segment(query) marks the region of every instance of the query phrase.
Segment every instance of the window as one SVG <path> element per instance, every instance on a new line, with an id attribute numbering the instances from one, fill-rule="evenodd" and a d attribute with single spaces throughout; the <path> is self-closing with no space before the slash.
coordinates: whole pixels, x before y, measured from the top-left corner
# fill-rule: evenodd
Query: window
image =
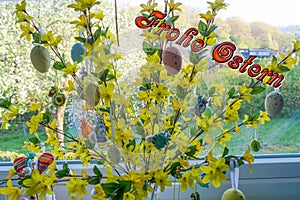
<path id="1" fill-rule="evenodd" d="M 242 169 L 240 186 L 247 196 L 254 199 L 258 199 L 263 196 L 265 200 L 297 199 L 300 195 L 298 188 L 300 187 L 300 176 L 299 172 L 300 162 L 300 103 L 299 78 L 300 68 L 299 63 L 293 70 L 285 75 L 285 80 L 277 93 L 279 100 L 272 100 L 276 106 L 274 113 L 283 104 L 279 99 L 284 99 L 283 109 L 273 117 L 270 122 L 266 122 L 264 126 L 259 126 L 258 129 L 242 127 L 240 129 L 242 137 L 236 134 L 232 134 L 232 139 L 226 144 L 231 147 L 232 154 L 242 154 L 246 146 L 251 145 L 253 140 L 259 141 L 255 148 L 260 149 L 256 154 L 258 158 L 254 164 L 254 174 L 250 176 L 248 166 Z M 16 101 L 23 103 L 29 99 L 34 100 L 47 97 L 49 85 L 53 80 L 60 81 L 54 74 L 48 76 L 38 75 L 31 71 L 28 56 L 28 44 L 23 39 L 19 40 L 20 31 L 11 15 L 15 2 L 9 1 L 0 1 L 0 42 L 1 46 L 0 73 L 0 98 L 6 98 L 12 96 Z M 268 26 L 260 23 L 249 23 L 236 18 L 224 19 L 216 19 L 220 33 L 219 42 L 228 41 L 234 42 L 239 48 L 243 48 L 242 53 L 258 56 L 260 58 L 255 60 L 256 64 L 267 66 L 272 60 L 270 51 L 285 53 L 293 48 L 292 43 L 294 37 L 285 33 L 278 33 Z M 134 20 L 139 9 L 136 3 L 124 1 L 126 5 L 122 4 L 119 8 L 120 46 L 125 61 L 121 61 L 120 65 L 124 66 L 124 71 L 129 74 L 123 80 L 130 82 L 134 78 L 137 68 L 143 64 L 142 58 L 144 55 L 141 49 L 142 39 L 138 36 L 141 32 L 134 26 Z M 27 151 L 23 148 L 24 140 L 28 140 L 30 137 L 22 118 L 17 118 L 8 130 L 0 130 L 1 139 L 0 154 L 2 160 L 7 161 L 16 156 L 15 152 L 27 154 Z M 51 24 L 48 28 L 60 29 L 62 33 L 67 33 L 70 27 L 61 25 L 58 18 L 64 22 L 73 17 L 71 14 L 62 11 L 64 5 L 73 1 L 57 1 L 37 1 L 32 7 L 32 12 L 36 13 L 41 18 L 41 25 Z M 249 83 L 249 77 L 245 75 L 228 68 L 223 68 L 210 60 L 211 67 L 209 73 L 202 75 L 210 78 L 205 84 L 210 86 L 211 82 L 218 82 L 228 87 L 236 83 Z M 89 113 L 79 113 L 83 105 L 75 98 L 66 108 L 64 129 L 75 136 L 80 135 L 80 116 Z M 268 94 L 274 91 L 274 87 L 266 87 L 265 91 L 256 96 L 253 103 L 243 102 L 243 108 L 238 112 L 242 114 L 255 113 L 265 109 L 265 102 Z M 216 199 L 220 197 L 222 191 L 231 186 L 228 181 L 220 190 L 201 188 L 204 199 Z M 111 7 L 111 1 L 104 1 L 106 15 L 109 15 L 107 23 L 114 24 Z M 191 16 L 178 24 L 182 29 L 186 29 L 196 22 Z M 244 16 L 254 2 L 250 2 L 247 10 L 247 5 L 228 0 L 233 5 L 238 5 Z M 0 165 L 0 179 L 6 175 L 8 166 L 12 164 L 3 162 Z M 260 7 L 267 8 L 263 6 L 267 1 L 259 1 L 250 13 L 259 13 Z M 163 200 L 173 196 L 173 188 L 169 188 L 167 193 L 162 194 Z M 79 170 L 78 161 L 70 161 L 70 168 Z M 71 45 L 65 42 L 62 47 L 66 50 L 66 54 L 70 54 Z M 40 127 L 39 132 L 40 137 L 46 138 L 45 130 Z M 192 8 L 184 8 L 185 16 L 189 16 Z M 264 36 L 268 34 L 274 34 L 273 40 L 269 41 Z M 189 55 L 185 48 L 181 48 L 183 54 L 186 60 Z M 66 194 L 66 191 L 58 187 L 57 194 Z M 181 199 L 187 199 L 189 192 L 181 195 Z M 66 35 L 65 38 L 73 38 L 75 35 Z M 281 70 L 285 71 L 290 70 L 283 66 Z M 279 11 L 294 9 L 290 7 Z M 44 23 L 42 19 L 50 19 Z M 59 200 L 67 198 L 59 196 Z M 12 27 L 7 29 L 7 23 Z M 294 58 L 299 59 L 299 53 Z M 266 45 L 271 51 L 265 49 Z M 286 189 L 290 191 L 287 196 Z M 45 103 L 50 103 L 49 98 Z M 188 1 L 190 5 L 194 1 Z M 197 27 L 197 23 L 192 26 Z"/>
<path id="2" fill-rule="evenodd" d="M 1 98 L 7 97 L 13 94 L 19 94 L 14 96 L 18 101 L 22 102 L 27 95 L 32 99 L 46 96 L 47 91 L 43 91 L 52 78 L 40 76 L 36 78 L 35 74 L 29 69 L 30 65 L 26 51 L 21 51 L 16 47 L 21 44 L 21 48 L 26 48 L 28 47 L 24 40 L 19 40 L 19 32 L 18 27 L 14 25 L 14 18 L 10 17 L 15 3 L 11 1 L 1 1 L 1 22 L 0 27 L 3 33 L 1 35 L 1 69 L 0 73 L 1 79 L 0 85 L 2 89 L 1 92 Z M 299 67 L 295 67 L 295 69 L 288 74 L 280 90 L 284 97 L 285 103 L 282 111 L 264 126 L 260 127 L 256 132 L 254 129 L 246 129 L 242 128 L 243 136 L 239 141 L 232 140 L 229 144 L 235 146 L 237 152 L 239 152 L 240 142 L 247 141 L 256 135 L 257 139 L 261 141 L 262 148 L 259 153 L 267 154 L 272 153 L 296 153 L 300 152 L 300 136 L 299 132 L 300 120 L 298 116 L 300 112 L 300 104 L 298 100 L 300 95 L 297 86 L 299 83 L 298 72 L 299 74 Z M 134 25 L 135 11 L 138 9 L 135 3 L 131 12 L 128 11 L 131 4 L 120 6 L 120 28 L 121 48 L 126 59 L 131 61 L 125 65 L 132 69 L 127 69 L 129 75 L 135 69 L 131 67 L 141 65 L 134 57 L 138 55 L 142 57 L 142 52 L 136 50 L 143 40 L 137 38 L 138 33 L 137 29 Z M 26 138 L 21 119 L 17 119 L 13 124 L 9 130 L 1 130 L 2 136 L 6 142 L 2 144 L 0 150 L 3 155 L 11 155 L 5 151 L 11 152 L 18 149 L 17 153 L 26 153 L 23 148 L 16 148 L 24 146 L 23 142 Z M 56 1 L 37 1 L 32 8 L 32 12 L 42 19 L 49 18 L 52 28 L 63 28 L 62 33 L 70 27 L 62 27 L 56 20 L 59 16 L 63 21 L 73 16 L 69 15 L 62 15 L 58 8 L 62 5 Z M 243 44 L 250 48 L 261 45 L 262 43 L 253 32 L 261 24 L 249 23 L 235 19 L 235 22 L 249 27 L 250 40 L 248 37 L 244 42 L 237 42 L 238 46 Z M 264 110 L 264 99 L 269 92 L 273 89 L 268 87 L 267 90 L 260 95 L 254 106 L 247 104 L 245 108 L 251 111 L 258 110 Z M 284 45 L 275 39 L 272 41 L 275 45 L 269 42 L 269 48 L 280 52 L 284 52 L 285 45 L 291 47 L 291 37 L 283 33 L 285 38 Z M 219 24 L 220 37 L 221 41 L 228 41 L 224 34 L 225 26 L 229 27 L 233 26 L 233 22 L 228 19 Z M 262 57 L 266 57 L 270 55 L 269 51 L 263 49 L 260 51 L 250 51 L 250 55 L 254 55 Z M 241 31 L 238 27 L 235 29 L 231 28 L 231 34 L 240 41 L 243 37 L 238 35 Z M 241 81 L 247 77 L 236 76 L 236 78 L 230 77 L 231 81 Z M 69 129 L 73 134 L 77 134 L 77 130 L 74 126 Z M 264 64 L 271 59 L 263 59 L 256 62 Z M 111 2 L 107 2 L 105 5 L 109 11 Z M 19 76 L 18 74 L 25 71 L 29 71 L 23 76 Z M 255 46 L 251 46 L 251 40 L 253 37 Z M 65 49 L 70 49 L 69 44 L 65 44 Z M 114 17 L 107 17 L 110 23 Z M 233 6 L 241 5 L 232 1 Z M 193 18 L 189 18 L 189 23 L 193 23 Z M 12 27 L 7 30 L 7 23 Z M 71 116 L 71 113 L 67 113 L 66 117 Z M 264 33 L 260 33 L 259 36 L 263 37 Z M 247 52 L 247 49 L 240 52 Z M 110 16 L 112 12 L 107 12 Z M 41 21 L 41 25 L 46 22 Z M 278 49 L 281 45 L 283 49 Z M 38 93 L 40 97 L 34 95 Z M 233 134 L 233 138 L 237 137 Z M 67 4 L 67 1 L 62 4 Z M 246 110 L 240 111 L 245 112 Z M 183 24 L 178 25 L 183 26 Z"/>

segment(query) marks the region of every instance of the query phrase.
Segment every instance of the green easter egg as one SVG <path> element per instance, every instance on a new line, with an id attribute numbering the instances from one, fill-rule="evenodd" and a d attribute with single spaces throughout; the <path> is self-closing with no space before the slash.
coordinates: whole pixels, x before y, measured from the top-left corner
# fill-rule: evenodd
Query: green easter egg
<path id="1" fill-rule="evenodd" d="M 246 200 L 246 198 L 244 194 L 239 190 L 236 190 L 232 188 L 228 189 L 223 193 L 221 200 Z"/>
<path id="2" fill-rule="evenodd" d="M 190 197 L 190 200 L 200 200 L 200 194 L 197 192 L 193 193 L 192 193 Z"/>
<path id="3" fill-rule="evenodd" d="M 50 58 L 50 54 L 48 50 L 45 47 L 41 46 L 36 46 L 31 50 L 30 57 L 31 61 L 35 69 L 41 73 L 46 73 L 48 70 L 50 66 L 51 59 Z"/>
<path id="4" fill-rule="evenodd" d="M 64 105 L 66 100 L 66 98 L 64 94 L 60 93 L 55 93 L 52 98 L 52 102 L 55 107 L 60 107 Z"/>
<path id="5" fill-rule="evenodd" d="M 261 148 L 261 146 L 260 142 L 256 140 L 252 140 L 251 144 L 251 148 L 254 152 L 258 152 Z"/>

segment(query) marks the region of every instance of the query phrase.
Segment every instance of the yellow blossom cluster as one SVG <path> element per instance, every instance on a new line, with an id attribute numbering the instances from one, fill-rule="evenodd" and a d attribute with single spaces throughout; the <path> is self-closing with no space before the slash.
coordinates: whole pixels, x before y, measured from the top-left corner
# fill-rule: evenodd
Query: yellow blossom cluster
<path id="1" fill-rule="evenodd" d="M 214 187 L 220 187 L 221 183 L 226 181 L 225 173 L 229 170 L 228 162 L 233 156 L 241 164 L 248 162 L 252 170 L 253 157 L 249 146 L 242 156 L 229 155 L 229 142 L 236 133 L 242 137 L 241 126 L 257 128 L 270 120 L 267 112 L 241 114 L 242 104 L 252 102 L 259 83 L 246 84 L 235 86 L 228 90 L 219 83 L 206 84 L 205 77 L 209 62 L 204 55 L 208 46 L 215 45 L 218 36 L 214 20 L 219 10 L 225 9 L 227 5 L 224 0 L 209 2 L 209 10 L 200 14 L 197 39 L 201 39 L 204 43 L 199 53 L 189 52 L 189 58 L 185 61 L 182 56 L 177 55 L 182 63 L 181 70 L 174 74 L 165 69 L 166 62 L 163 58 L 168 56 L 164 51 L 167 46 L 172 46 L 166 38 L 167 33 L 156 34 L 163 22 L 173 27 L 180 15 L 174 15 L 181 10 L 182 3 L 171 0 L 165 2 L 166 19 L 158 25 L 143 31 L 144 40 L 143 47 L 145 62 L 136 74 L 139 76 L 129 84 L 122 82 L 117 62 L 123 57 L 112 47 L 117 41 L 109 27 L 105 27 L 103 20 L 105 14 L 101 9 L 94 11 L 101 2 L 96 0 L 77 0 L 68 6 L 79 13 L 78 18 L 70 23 L 76 27 L 76 32 L 83 31 L 81 35 L 75 38 L 86 51 L 81 55 L 89 72 L 85 78 L 77 78 L 79 61 L 70 62 L 57 49 L 63 38 L 50 30 L 43 35 L 26 9 L 26 1 L 17 4 L 15 13 L 22 32 L 20 37 L 24 37 L 29 41 L 38 35 L 40 39 L 39 44 L 51 49 L 59 61 L 54 63 L 54 68 L 70 78 L 63 89 L 52 87 L 49 94 L 63 92 L 69 95 L 66 102 L 76 95 L 81 102 L 80 109 L 82 117 L 81 130 L 87 130 L 80 136 L 58 129 L 58 120 L 39 103 L 32 103 L 27 109 L 32 114 L 25 124 L 33 135 L 30 142 L 24 142 L 24 148 L 31 152 L 42 153 L 42 143 L 48 147 L 57 160 L 69 157 L 80 160 L 84 167 L 94 166 L 92 174 L 84 170 L 78 175 L 64 164 L 62 169 L 57 169 L 55 160 L 47 167 L 49 171 L 43 174 L 36 169 L 21 179 L 19 183 L 23 190 L 13 187 L 11 179 L 6 181 L 7 188 L 0 188 L 0 194 L 8 194 L 10 199 L 18 199 L 21 194 L 38 195 L 40 199 L 44 199 L 46 194 L 52 195 L 54 186 L 60 181 L 64 181 L 71 200 L 82 199 L 88 195 L 87 186 L 94 185 L 92 198 L 102 200 L 107 199 L 124 200 L 144 199 L 158 189 L 163 193 L 167 187 L 172 187 L 172 176 L 179 184 L 184 193 L 188 187 L 194 189 L 195 183 L 206 184 L 212 183 Z M 13 105 L 10 100 L 2 102 L 2 128 L 6 128 L 11 120 L 21 116 L 20 105 Z M 145 4 L 141 4 L 140 14 L 145 17 L 145 23 L 151 19 L 151 12 L 158 10 L 158 3 L 150 0 Z M 296 63 L 289 55 L 279 55 L 289 66 Z M 38 133 L 39 126 L 44 126 L 47 138 L 43 142 Z M 223 155 L 214 156 L 216 149 L 224 149 Z M 8 179 L 15 175 L 18 169 L 14 167 L 9 174 Z M 299 51 L 300 43 L 294 43 L 294 52 Z M 274 59 L 269 68 L 277 67 L 278 61 Z M 202 163 L 192 164 L 191 160 L 199 161 L 202 157 Z M 88 104 L 91 97 L 95 100 Z M 92 164 L 91 160 L 98 163 Z"/>

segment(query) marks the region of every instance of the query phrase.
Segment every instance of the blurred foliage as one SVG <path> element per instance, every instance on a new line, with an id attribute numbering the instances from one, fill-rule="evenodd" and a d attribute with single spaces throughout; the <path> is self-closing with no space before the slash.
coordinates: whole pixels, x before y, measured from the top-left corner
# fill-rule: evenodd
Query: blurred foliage
<path id="1" fill-rule="evenodd" d="M 65 80 L 62 74 L 56 74 L 55 70 L 51 70 L 46 74 L 42 74 L 36 71 L 32 65 L 29 58 L 31 53 L 27 50 L 32 48 L 32 44 L 28 43 L 26 40 L 20 39 L 19 25 L 15 23 L 17 17 L 12 15 L 15 8 L 15 1 L 0 1 L 0 44 L 1 48 L 0 59 L 0 81 L 0 98 L 6 98 L 15 93 L 13 100 L 18 103 L 25 105 L 31 102 L 44 102 L 44 107 L 51 106 L 51 100 L 48 96 L 49 87 L 54 83 L 58 85 L 65 85 Z M 74 1 L 68 0 L 63 1 L 57 0 L 53 0 L 45 1 L 39 0 L 34 3 L 28 4 L 28 8 L 34 16 L 38 26 L 43 27 L 47 27 L 44 32 L 51 30 L 58 30 L 59 33 L 63 33 L 63 38 L 60 47 L 61 51 L 65 53 L 65 58 L 70 58 L 70 50 L 75 40 L 69 38 L 74 38 L 74 31 L 68 31 L 75 28 L 69 22 L 69 21 L 76 18 L 76 14 L 69 9 L 65 9 L 65 5 Z M 109 4 L 104 2 L 104 5 L 106 12 L 111 13 L 112 8 Z"/>
<path id="2" fill-rule="evenodd" d="M 292 41 L 295 40 L 295 36 L 290 34 L 280 32 L 277 28 L 267 24 L 263 22 L 254 22 L 248 23 L 237 17 L 232 17 L 225 20 L 217 19 L 216 21 L 220 34 L 220 41 L 233 41 L 240 48 L 269 48 L 283 52 L 287 51 L 292 48 Z"/>

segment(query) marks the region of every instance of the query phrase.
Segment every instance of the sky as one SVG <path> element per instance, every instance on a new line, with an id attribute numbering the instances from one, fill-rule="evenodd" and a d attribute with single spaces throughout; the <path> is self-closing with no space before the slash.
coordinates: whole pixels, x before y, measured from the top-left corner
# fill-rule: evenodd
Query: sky
<path id="1" fill-rule="evenodd" d="M 227 9 L 219 12 L 218 16 L 224 20 L 229 17 L 237 16 L 248 22 L 259 21 L 275 26 L 300 25 L 300 0 L 225 0 L 229 5 Z M 206 1 L 214 1 L 212 0 L 180 0 L 183 4 L 204 9 L 207 7 Z M 138 5 L 142 3 L 146 3 L 148 0 L 117 0 L 117 2 L 123 3 L 127 5 Z M 161 5 L 163 5 L 164 0 L 155 0 Z M 178 3 L 178 0 L 174 1 Z"/>

